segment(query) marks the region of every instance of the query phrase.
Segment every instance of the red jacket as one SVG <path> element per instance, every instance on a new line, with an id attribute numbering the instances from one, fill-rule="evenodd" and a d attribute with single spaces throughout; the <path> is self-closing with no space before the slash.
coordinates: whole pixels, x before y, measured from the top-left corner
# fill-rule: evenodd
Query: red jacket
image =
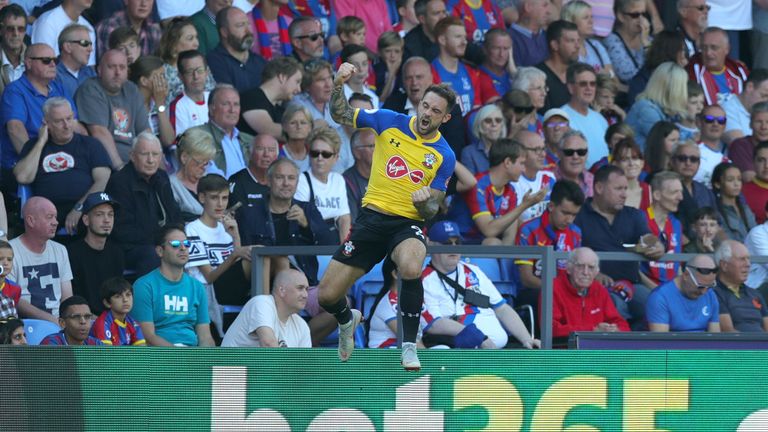
<path id="1" fill-rule="evenodd" d="M 718 87 L 714 78 L 704 65 L 701 53 L 697 53 L 690 58 L 687 67 L 688 74 L 690 79 L 700 84 L 704 91 L 706 105 L 717 104 L 717 99 Z M 725 63 L 725 77 L 731 93 L 736 94 L 742 93 L 746 81 L 750 70 L 741 62 L 730 58 L 726 58 Z"/>
<path id="2" fill-rule="evenodd" d="M 601 322 L 616 324 L 620 331 L 630 331 L 629 326 L 616 309 L 607 290 L 599 282 L 594 281 L 587 291 L 587 295 L 583 297 L 578 295 L 576 290 L 568 279 L 568 275 L 564 273 L 558 276 L 553 282 L 553 337 L 567 337 L 571 333 L 577 331 L 593 331 L 595 326 Z"/>

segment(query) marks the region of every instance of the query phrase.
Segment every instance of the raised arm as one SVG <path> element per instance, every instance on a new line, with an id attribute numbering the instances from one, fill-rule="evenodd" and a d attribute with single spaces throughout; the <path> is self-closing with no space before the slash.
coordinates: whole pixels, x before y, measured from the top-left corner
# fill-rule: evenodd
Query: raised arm
<path id="1" fill-rule="evenodd" d="M 332 91 L 330 105 L 330 110 L 333 120 L 340 124 L 350 126 L 354 126 L 354 110 L 349 104 L 344 94 L 343 85 L 357 70 L 355 66 L 349 63 L 343 63 L 338 69 L 334 83 L 334 87 Z"/>

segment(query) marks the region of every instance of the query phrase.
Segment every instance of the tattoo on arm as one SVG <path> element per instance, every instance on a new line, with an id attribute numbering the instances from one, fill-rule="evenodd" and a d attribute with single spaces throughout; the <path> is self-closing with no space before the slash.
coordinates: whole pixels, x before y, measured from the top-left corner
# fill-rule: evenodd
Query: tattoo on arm
<path id="1" fill-rule="evenodd" d="M 339 85 L 335 85 L 332 91 L 330 105 L 331 116 L 337 123 L 349 126 L 354 126 L 354 109 L 349 104 L 344 94 L 343 86 Z"/>
<path id="2" fill-rule="evenodd" d="M 418 212 L 421 217 L 426 221 L 430 220 L 436 215 L 443 200 L 445 196 L 445 192 L 441 191 L 437 191 L 433 189 L 432 192 L 432 196 L 427 200 L 422 202 L 414 203 L 414 205 Z"/>

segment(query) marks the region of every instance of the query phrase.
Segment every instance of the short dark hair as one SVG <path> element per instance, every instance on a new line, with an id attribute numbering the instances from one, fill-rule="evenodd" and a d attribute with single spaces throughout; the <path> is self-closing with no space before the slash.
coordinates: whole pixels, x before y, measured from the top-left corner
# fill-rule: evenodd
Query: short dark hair
<path id="1" fill-rule="evenodd" d="M 760 68 L 756 68 L 758 69 L 754 69 L 750 72 L 745 84 L 751 83 L 755 86 L 759 86 L 764 81 L 768 80 L 768 69 Z"/>
<path id="2" fill-rule="evenodd" d="M 135 84 L 139 84 L 140 77 L 148 77 L 156 70 L 163 67 L 164 62 L 160 57 L 152 56 L 140 56 L 129 66 L 128 79 Z"/>
<path id="3" fill-rule="evenodd" d="M 580 74 L 584 72 L 590 72 L 597 76 L 594 67 L 588 64 L 578 62 L 568 66 L 566 73 L 566 79 L 567 83 L 571 84 L 575 83 L 575 77 Z"/>
<path id="4" fill-rule="evenodd" d="M 0 240 L 0 249 L 10 249 L 8 250 L 14 251 L 13 248 L 9 242 L 2 240 Z"/>
<path id="5" fill-rule="evenodd" d="M 165 244 L 167 237 L 171 232 L 176 231 L 180 231 L 186 235 L 185 228 L 183 224 L 171 223 L 173 224 L 168 224 L 158 229 L 155 235 L 154 242 L 155 246 L 162 246 Z"/>
<path id="6" fill-rule="evenodd" d="M 486 49 L 490 45 L 490 41 L 491 41 L 493 37 L 499 36 L 503 36 L 511 38 L 510 34 L 508 33 L 506 29 L 502 28 L 492 28 L 485 34 L 484 39 L 482 44 Z"/>
<path id="7" fill-rule="evenodd" d="M 229 182 L 221 175 L 212 173 L 204 176 L 198 181 L 197 190 L 198 194 L 204 193 L 215 192 L 219 192 L 225 190 L 229 190 Z"/>
<path id="8" fill-rule="evenodd" d="M 65 318 L 70 307 L 78 305 L 89 305 L 88 301 L 83 297 L 78 295 L 74 295 L 64 300 L 60 303 L 59 312 L 59 318 Z"/>
<path id="9" fill-rule="evenodd" d="M 601 167 L 595 172 L 593 181 L 593 185 L 596 185 L 598 183 L 606 183 L 608 180 L 611 174 L 615 174 L 625 176 L 624 170 L 617 166 L 608 164 Z"/>
<path id="10" fill-rule="evenodd" d="M 299 16 L 294 18 L 289 26 L 288 30 L 290 39 L 297 36 L 296 32 L 300 24 L 307 22 L 319 22 L 317 18 L 309 16 Z M 322 25 L 321 28 L 322 31 Z"/>
<path id="11" fill-rule="evenodd" d="M 436 0 L 416 0 L 414 7 L 415 14 L 417 17 L 420 16 L 425 16 L 427 12 L 427 9 L 428 3 Z"/>
<path id="12" fill-rule="evenodd" d="M 12 344 L 12 336 L 15 331 L 19 328 L 24 326 L 23 321 L 15 317 L 11 317 L 4 323 L 0 325 L 0 344 L 7 345 Z"/>
<path id="13" fill-rule="evenodd" d="M 553 22 L 547 27 L 546 34 L 547 47 L 549 47 L 552 41 L 557 41 L 561 38 L 564 31 L 578 31 L 578 27 L 573 22 L 567 21 L 561 19 Z"/>
<path id="14" fill-rule="evenodd" d="M 348 102 L 350 103 L 354 101 L 359 101 L 366 102 L 372 105 L 373 107 L 373 99 L 368 95 L 363 93 L 355 92 L 349 97 Z"/>
<path id="15" fill-rule="evenodd" d="M 655 35 L 651 44 L 646 53 L 646 58 L 645 63 L 648 69 L 652 71 L 661 64 L 670 61 L 675 63 L 681 50 L 687 50 L 684 37 L 680 32 L 671 30 L 664 30 Z M 688 56 L 693 55 L 691 52 Z"/>
<path id="16" fill-rule="evenodd" d="M 133 289 L 131 284 L 121 276 L 116 276 L 105 280 L 101 285 L 100 290 L 100 294 L 102 299 L 108 302 L 112 296 L 121 294 L 127 291 L 133 293 Z"/>
<path id="17" fill-rule="evenodd" d="M 24 9 L 19 5 L 14 3 L 10 3 L 4 7 L 0 11 L 0 23 L 4 22 L 8 17 L 24 18 L 26 21 L 27 15 Z"/>
<path id="18" fill-rule="evenodd" d="M 441 83 L 439 84 L 431 84 L 425 91 L 425 95 L 431 92 L 439 96 L 444 99 L 447 103 L 446 110 L 446 114 L 452 112 L 456 104 L 456 100 L 457 96 L 455 92 L 448 83 Z"/>
<path id="19" fill-rule="evenodd" d="M 717 211 L 713 208 L 709 206 L 705 206 L 703 207 L 697 208 L 695 212 L 694 212 L 690 221 L 694 223 L 706 218 L 712 219 L 719 222 L 719 217 Z"/>
<path id="20" fill-rule="evenodd" d="M 303 70 L 301 63 L 291 57 L 286 56 L 282 56 L 273 59 L 266 63 L 262 73 L 261 81 L 264 82 L 282 75 L 286 77 L 290 77 Z"/>
<path id="21" fill-rule="evenodd" d="M 368 54 L 367 48 L 361 45 L 353 44 L 347 44 L 342 50 L 340 56 L 342 62 L 348 62 L 349 58 L 350 57 L 361 52 Z"/>
<path id="22" fill-rule="evenodd" d="M 758 144 L 754 150 L 753 159 L 757 157 L 758 152 L 765 149 L 768 149 L 768 141 L 764 141 L 759 143 Z"/>
<path id="23" fill-rule="evenodd" d="M 177 61 L 177 67 L 179 74 L 183 74 L 186 69 L 183 66 L 184 62 L 199 57 L 203 59 L 203 63 L 207 68 L 207 60 L 205 56 L 201 52 L 197 50 L 186 50 L 178 54 Z"/>
<path id="24" fill-rule="evenodd" d="M 139 38 L 137 33 L 129 26 L 125 26 L 123 27 L 119 27 L 114 30 L 110 33 L 108 41 L 108 45 L 109 49 L 118 49 L 118 46 L 130 40 L 135 40 L 138 42 Z"/>
<path id="25" fill-rule="evenodd" d="M 551 192 L 550 201 L 555 205 L 560 205 L 565 200 L 567 200 L 578 206 L 584 205 L 585 199 L 585 195 L 579 185 L 572 181 L 568 180 L 560 180 L 555 183 Z"/>
<path id="26" fill-rule="evenodd" d="M 519 142 L 509 138 L 502 138 L 493 143 L 490 149 L 488 158 L 490 167 L 494 167 L 500 165 L 508 158 L 513 161 L 515 161 L 523 155 L 524 151 L 524 147 Z"/>

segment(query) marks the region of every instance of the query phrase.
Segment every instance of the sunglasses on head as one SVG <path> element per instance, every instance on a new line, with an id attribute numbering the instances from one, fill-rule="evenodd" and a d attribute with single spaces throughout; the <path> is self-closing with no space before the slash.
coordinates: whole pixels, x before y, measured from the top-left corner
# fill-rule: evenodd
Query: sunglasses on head
<path id="1" fill-rule="evenodd" d="M 297 39 L 309 39 L 310 41 L 314 42 L 321 38 L 324 38 L 324 35 L 321 33 L 315 33 L 313 34 L 297 36 Z"/>
<path id="2" fill-rule="evenodd" d="M 588 149 L 584 148 L 580 149 L 563 149 L 562 151 L 565 156 L 570 157 L 575 156 L 573 155 L 578 154 L 578 156 L 586 156 L 588 152 Z"/>
<path id="3" fill-rule="evenodd" d="M 82 39 L 80 40 L 70 40 L 65 42 L 69 43 L 73 43 L 85 48 L 89 47 L 93 44 L 90 40 Z"/>
<path id="4" fill-rule="evenodd" d="M 323 151 L 311 150 L 310 149 L 309 154 L 311 158 L 317 158 L 321 156 L 325 159 L 329 159 L 333 157 L 336 153 L 327 151 Z"/>
<path id="5" fill-rule="evenodd" d="M 36 60 L 41 62 L 46 65 L 57 62 L 55 57 L 30 57 L 31 60 Z"/>
<path id="6" fill-rule="evenodd" d="M 689 162 L 693 164 L 699 163 L 700 161 L 700 157 L 698 156 L 678 155 L 675 155 L 674 158 L 677 162 L 684 163 Z"/>
<path id="7" fill-rule="evenodd" d="M 688 269 L 692 269 L 701 274 L 702 275 L 706 276 L 710 275 L 715 274 L 719 271 L 718 270 L 717 268 L 703 268 L 691 266 L 687 266 Z"/>
<path id="8" fill-rule="evenodd" d="M 715 122 L 716 122 L 721 125 L 725 125 L 727 120 L 725 116 L 702 115 L 702 118 L 705 123 L 711 124 Z"/>
<path id="9" fill-rule="evenodd" d="M 185 248 L 189 248 L 191 244 L 190 240 L 186 239 L 187 240 L 172 240 L 168 241 L 168 243 L 172 248 L 177 249 L 181 247 L 182 244 Z"/>

